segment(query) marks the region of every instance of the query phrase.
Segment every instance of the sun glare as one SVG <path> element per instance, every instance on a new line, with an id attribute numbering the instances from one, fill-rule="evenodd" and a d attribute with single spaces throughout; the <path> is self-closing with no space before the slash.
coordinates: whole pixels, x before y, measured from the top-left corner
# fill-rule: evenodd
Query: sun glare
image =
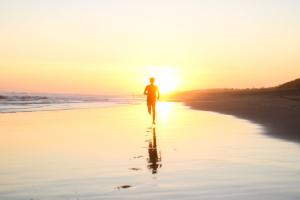
<path id="1" fill-rule="evenodd" d="M 151 77 L 155 77 L 155 83 L 159 88 L 161 93 L 166 93 L 174 91 L 178 86 L 180 82 L 180 80 L 178 72 L 175 68 L 167 67 L 150 67 L 150 71 L 147 78 Z"/>

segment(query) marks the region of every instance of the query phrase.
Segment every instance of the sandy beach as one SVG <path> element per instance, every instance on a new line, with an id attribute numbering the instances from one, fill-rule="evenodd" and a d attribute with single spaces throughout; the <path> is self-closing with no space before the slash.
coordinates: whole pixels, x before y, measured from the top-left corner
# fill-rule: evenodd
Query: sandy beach
<path id="1" fill-rule="evenodd" d="M 151 117 L 147 114 L 145 105 L 120 105 L 98 108 L 13 113 L 0 114 L 0 199 L 11 200 L 36 199 L 51 200 L 80 199 L 90 200 L 99 199 L 182 199 L 186 200 L 199 199 L 226 199 L 230 200 L 251 199 L 270 199 L 275 200 L 296 199 L 300 197 L 299 189 L 300 185 L 300 156 L 299 145 L 264 135 L 262 126 L 254 123 L 231 116 L 212 112 L 193 110 L 179 103 L 167 103 L 159 102 L 158 107 L 158 119 L 156 127 L 151 125 Z"/>
<path id="2" fill-rule="evenodd" d="M 171 0 L 109 0 L 93 1 L 77 0 L 42 1 L 0 0 L 0 200 L 300 200 L 300 0 L 218 0 L 214 1 L 202 0 L 175 1 Z"/>
<path id="3" fill-rule="evenodd" d="M 280 97 L 276 94 L 272 94 L 234 95 L 223 94 L 219 95 L 206 95 L 185 100 L 185 103 L 195 109 L 211 111 L 237 116 L 237 117 L 249 120 L 262 125 L 265 127 L 265 134 L 275 137 L 297 142 L 300 142 L 300 101 L 296 98 L 292 98 Z"/>

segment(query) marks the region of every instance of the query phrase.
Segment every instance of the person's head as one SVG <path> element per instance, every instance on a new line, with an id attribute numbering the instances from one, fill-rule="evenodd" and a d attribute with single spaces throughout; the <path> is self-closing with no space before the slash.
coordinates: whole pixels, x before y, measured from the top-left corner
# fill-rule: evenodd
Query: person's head
<path id="1" fill-rule="evenodd" d="M 154 84 L 155 80 L 154 76 L 153 78 L 152 76 L 149 80 L 151 84 Z"/>

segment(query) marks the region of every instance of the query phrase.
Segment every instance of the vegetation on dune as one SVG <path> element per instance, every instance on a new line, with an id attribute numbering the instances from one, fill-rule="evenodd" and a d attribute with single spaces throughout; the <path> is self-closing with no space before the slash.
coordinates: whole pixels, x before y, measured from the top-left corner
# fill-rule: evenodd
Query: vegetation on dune
<path id="1" fill-rule="evenodd" d="M 284 97 L 294 100 L 299 100 L 300 92 L 300 78 L 292 81 L 287 82 L 277 86 L 265 88 L 255 88 L 237 89 L 233 88 L 215 89 L 196 90 L 190 91 L 183 91 L 170 94 L 164 99 L 168 100 L 183 100 L 203 98 L 209 97 L 228 96 L 233 96 L 256 95 L 266 95 Z"/>

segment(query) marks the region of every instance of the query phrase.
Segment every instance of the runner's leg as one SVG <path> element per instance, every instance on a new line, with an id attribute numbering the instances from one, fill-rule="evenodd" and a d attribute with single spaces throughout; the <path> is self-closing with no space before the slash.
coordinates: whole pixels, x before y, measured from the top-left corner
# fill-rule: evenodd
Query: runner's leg
<path id="1" fill-rule="evenodd" d="M 152 105 L 152 111 L 153 123 L 155 123 L 156 117 L 156 104 L 155 101 Z"/>
<path id="2" fill-rule="evenodd" d="M 150 116 L 151 114 L 151 104 L 147 104 L 148 112 Z"/>

